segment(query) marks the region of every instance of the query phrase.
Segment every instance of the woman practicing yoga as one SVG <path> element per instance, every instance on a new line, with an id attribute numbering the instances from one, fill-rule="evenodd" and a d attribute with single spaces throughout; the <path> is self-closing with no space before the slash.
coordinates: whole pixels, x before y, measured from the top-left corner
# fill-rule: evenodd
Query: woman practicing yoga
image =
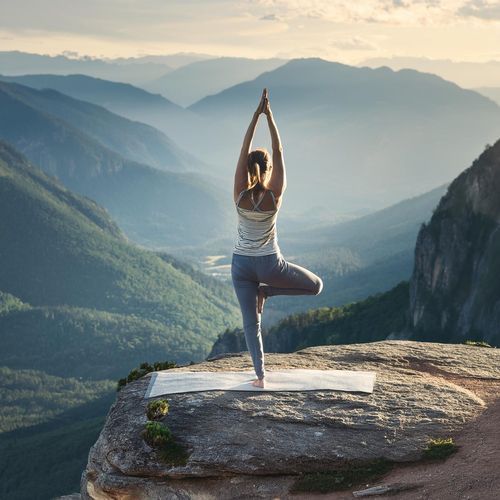
<path id="1" fill-rule="evenodd" d="M 318 295 L 324 286 L 320 277 L 308 270 L 285 260 L 278 245 L 276 225 L 277 214 L 282 203 L 282 197 L 286 187 L 286 177 L 282 146 L 277 128 L 270 107 L 267 89 L 264 89 L 259 105 L 254 114 L 244 139 L 234 178 L 234 199 L 239 220 L 237 235 L 233 251 L 231 267 L 232 280 L 242 313 L 244 333 L 248 349 L 258 378 L 251 383 L 255 386 L 264 388 L 264 356 L 261 329 L 261 316 L 266 298 L 275 295 Z M 251 151 L 251 144 L 260 113 L 266 114 L 272 140 L 272 164 L 266 148 L 261 148 Z"/>

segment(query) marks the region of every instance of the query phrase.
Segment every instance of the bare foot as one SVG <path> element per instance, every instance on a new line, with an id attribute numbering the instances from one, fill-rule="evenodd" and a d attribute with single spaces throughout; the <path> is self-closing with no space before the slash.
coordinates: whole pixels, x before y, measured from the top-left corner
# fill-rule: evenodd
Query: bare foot
<path id="1" fill-rule="evenodd" d="M 252 383 L 253 386 L 264 388 L 264 378 L 262 379 L 256 378 Z"/>
<path id="2" fill-rule="evenodd" d="M 265 293 L 263 288 L 259 286 L 258 289 L 258 299 L 257 303 L 258 307 L 258 313 L 262 314 L 264 305 L 264 303 L 267 297 Z"/>

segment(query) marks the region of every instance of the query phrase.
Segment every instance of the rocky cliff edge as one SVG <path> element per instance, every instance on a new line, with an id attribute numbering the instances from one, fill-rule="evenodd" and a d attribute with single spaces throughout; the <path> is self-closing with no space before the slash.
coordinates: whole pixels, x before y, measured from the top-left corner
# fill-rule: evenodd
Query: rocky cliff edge
<path id="1" fill-rule="evenodd" d="M 259 498 L 288 498 L 288 490 L 296 479 L 304 473 L 328 471 L 347 464 L 358 464 L 377 459 L 404 462 L 420 460 L 430 439 L 457 435 L 465 425 L 480 416 L 487 406 L 480 394 L 472 389 L 478 380 L 500 383 L 500 350 L 461 344 L 445 344 L 394 340 L 360 344 L 311 347 L 289 354 L 266 353 L 266 370 L 292 368 L 369 370 L 378 373 L 373 394 L 331 391 L 279 392 L 212 391 L 172 394 L 144 400 L 151 373 L 127 385 L 119 392 L 97 441 L 90 450 L 87 466 L 81 477 L 81 494 L 84 499 L 148 499 L 154 498 L 221 499 L 240 497 Z M 147 405 L 151 399 L 167 399 L 170 411 L 161 419 L 189 454 L 184 465 L 170 465 L 158 457 L 157 451 L 144 440 L 142 432 L 148 419 L 146 415 Z M 179 371 L 252 370 L 251 360 L 247 352 L 227 355 L 197 364 L 173 369 Z"/>

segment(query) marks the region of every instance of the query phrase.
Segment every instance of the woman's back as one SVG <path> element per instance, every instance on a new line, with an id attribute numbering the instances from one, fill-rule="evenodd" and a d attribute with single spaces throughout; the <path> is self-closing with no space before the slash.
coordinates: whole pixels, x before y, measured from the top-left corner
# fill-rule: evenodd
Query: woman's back
<path id="1" fill-rule="evenodd" d="M 273 193 L 270 189 L 258 190 L 260 191 L 250 190 L 244 190 L 241 195 L 239 201 L 238 206 L 247 210 L 253 210 L 255 203 L 261 211 L 266 211 L 279 210 L 281 203 L 281 197 L 277 200 Z"/>
<path id="2" fill-rule="evenodd" d="M 233 252 L 244 255 L 266 255 L 280 252 L 277 235 L 276 222 L 277 216 L 281 203 L 281 198 L 277 203 L 273 192 L 267 189 L 259 190 L 255 200 L 254 194 L 251 189 L 242 191 L 239 195 L 236 201 L 236 207 L 238 214 L 238 225 L 237 236 L 234 247 Z"/>

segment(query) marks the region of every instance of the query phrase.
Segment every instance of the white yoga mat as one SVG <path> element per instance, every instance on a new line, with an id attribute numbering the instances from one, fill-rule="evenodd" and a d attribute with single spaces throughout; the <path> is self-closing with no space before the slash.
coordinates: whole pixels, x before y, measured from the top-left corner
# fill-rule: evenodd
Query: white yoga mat
<path id="1" fill-rule="evenodd" d="M 166 394 L 214 390 L 251 391 L 297 391 L 320 390 L 333 390 L 372 393 L 376 374 L 370 371 L 289 369 L 271 370 L 267 369 L 265 376 L 265 388 L 252 386 L 252 381 L 256 379 L 255 371 L 228 371 L 220 372 L 198 371 L 193 372 L 164 370 L 153 372 L 149 385 L 144 397 L 149 398 Z"/>

